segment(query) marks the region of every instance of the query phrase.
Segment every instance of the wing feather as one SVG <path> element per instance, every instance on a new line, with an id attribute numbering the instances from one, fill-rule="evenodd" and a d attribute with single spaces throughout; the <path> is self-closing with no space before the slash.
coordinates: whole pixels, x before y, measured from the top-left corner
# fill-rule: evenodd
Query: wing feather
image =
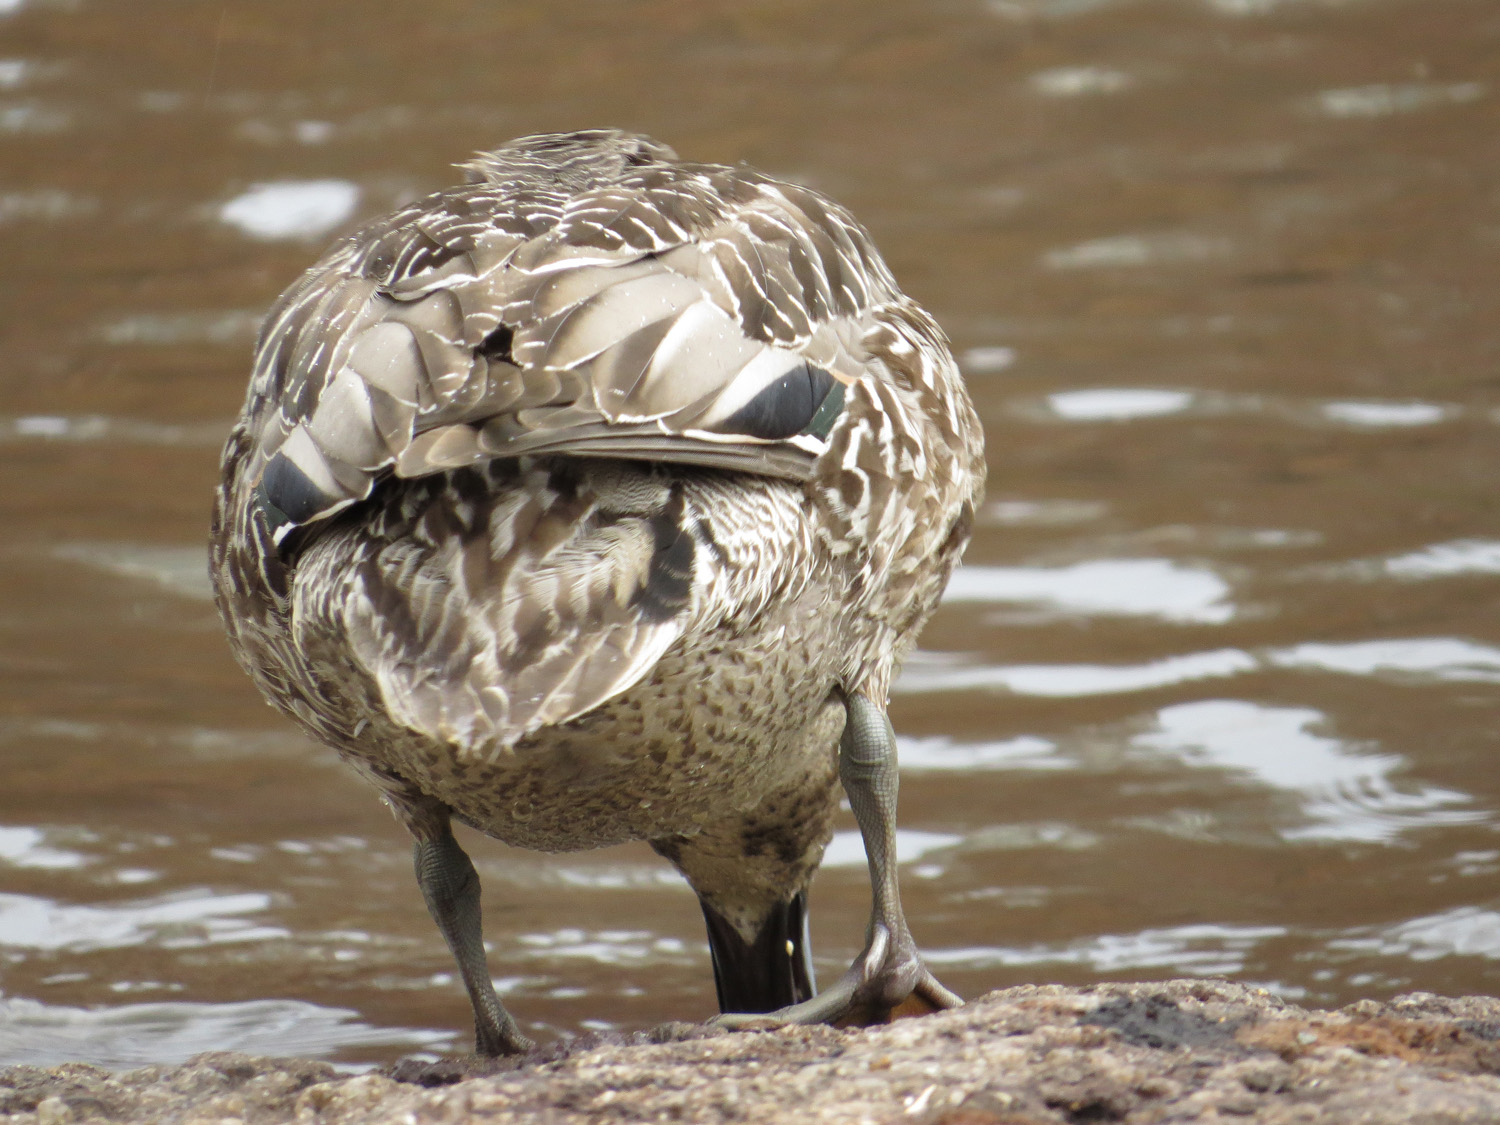
<path id="1" fill-rule="evenodd" d="M 372 552 L 344 579 L 341 611 L 353 657 L 374 681 L 387 711 L 397 723 L 448 743 L 465 756 L 495 756 L 537 730 L 576 718 L 640 681 L 680 635 L 716 560 L 692 530 L 697 520 L 685 516 L 681 487 L 640 468 L 613 476 L 535 470 L 515 477 L 489 513 L 489 530 L 434 539 L 406 532 Z M 439 483 L 404 501 L 409 507 L 398 526 L 415 517 L 419 529 L 428 512 L 447 511 L 446 485 Z M 309 556 L 311 566 L 344 566 L 348 557 L 336 533 Z"/>
<path id="2" fill-rule="evenodd" d="M 817 194 L 740 169 L 674 162 L 656 145 L 638 163 L 590 164 L 588 155 L 540 163 L 522 146 L 485 155 L 472 164 L 481 181 L 420 200 L 337 246 L 278 305 L 261 340 L 252 395 L 261 399 L 253 474 L 280 534 L 369 496 L 384 474 L 417 477 L 489 459 L 540 453 L 655 459 L 805 479 L 844 393 L 811 403 L 805 387 L 846 387 L 865 375 L 863 337 L 881 303 L 898 299 L 893 283 L 857 224 Z"/>

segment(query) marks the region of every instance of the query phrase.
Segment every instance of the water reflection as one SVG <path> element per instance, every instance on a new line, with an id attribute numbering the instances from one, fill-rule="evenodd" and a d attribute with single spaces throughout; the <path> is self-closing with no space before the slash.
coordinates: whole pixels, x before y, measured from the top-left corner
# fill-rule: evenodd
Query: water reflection
<path id="1" fill-rule="evenodd" d="M 1012 499 L 992 502 L 985 507 L 980 516 L 981 523 L 1024 526 L 1045 526 L 1083 523 L 1099 519 L 1108 511 L 1107 505 L 1097 500 L 1031 500 Z"/>
<path id="2" fill-rule="evenodd" d="M 1262 942 L 1286 935 L 1282 927 L 1196 924 L 1176 927 L 1144 930 L 1133 934 L 1108 934 L 1061 944 L 1020 947 L 988 947 L 924 950 L 924 958 L 933 965 L 973 968 L 1080 964 L 1101 973 L 1142 972 L 1195 976 L 1221 976 L 1241 973 L 1251 952 Z"/>
<path id="3" fill-rule="evenodd" d="M 1000 770 L 1066 770 L 1076 768 L 1076 762 L 1058 752 L 1057 743 L 1031 734 L 1012 738 L 981 743 L 962 743 L 943 736 L 924 738 L 899 738 L 899 760 L 902 773 L 957 772 Z"/>
<path id="4" fill-rule="evenodd" d="M 64 415 L 39 414 L 16 417 L 0 417 L 0 442 L 22 440 L 137 443 L 146 445 L 220 447 L 228 433 L 228 424 L 183 425 L 98 415 Z"/>
<path id="5" fill-rule="evenodd" d="M 0 744 L 7 762 L 0 798 L 0 1062 L 48 1042 L 59 1056 L 159 1061 L 186 1044 L 388 1058 L 467 1018 L 448 956 L 411 883 L 409 845 L 369 790 L 265 708 L 227 653 L 205 593 L 202 548 L 218 451 L 243 395 L 250 341 L 260 314 L 339 226 L 440 185 L 474 148 L 561 123 L 640 126 L 694 158 L 748 162 L 829 189 L 871 227 L 898 276 L 950 333 L 989 433 L 990 494 L 963 570 L 895 690 L 903 776 L 903 889 L 920 937 L 948 946 L 944 975 L 966 995 L 1021 981 L 1221 971 L 1335 1004 L 1394 989 L 1496 991 L 1495 685 L 1500 682 L 1500 541 L 1494 520 L 1493 317 L 1481 297 L 1497 288 L 1491 134 L 1499 76 L 1462 12 L 1418 0 L 987 0 L 951 7 L 903 1 L 863 8 L 859 35 L 826 6 L 789 6 L 775 21 L 604 5 L 564 30 L 532 3 L 471 8 L 460 31 L 395 7 L 283 4 L 196 21 L 152 0 L 129 6 L 0 0 L 14 43 L 0 57 L 0 240 L 13 284 L 0 308 L 0 517 Z M 698 909 L 681 880 L 645 847 L 557 857 L 515 852 L 465 835 L 484 878 L 497 972 L 540 1037 L 707 1014 L 714 994 Z M 816 944 L 831 958 L 858 935 L 869 910 L 858 840 L 846 818 L 814 892 Z M 218 1001 L 283 996 L 303 1006 L 115 1005 L 124 1000 Z"/>
<path id="6" fill-rule="evenodd" d="M 912 863 L 961 843 L 965 837 L 956 834 L 905 829 L 898 829 L 896 835 L 896 849 L 899 863 Z M 866 864 L 866 855 L 860 834 L 856 831 L 837 832 L 826 848 L 823 859 L 823 867 L 831 869 L 845 867 L 863 868 Z"/>
<path id="7" fill-rule="evenodd" d="M 250 237 L 263 240 L 308 239 L 324 235 L 346 222 L 353 214 L 361 194 L 359 186 L 348 181 L 329 179 L 258 184 L 223 205 L 219 212 L 219 219 Z"/>
<path id="8" fill-rule="evenodd" d="M 1500 912 L 1473 906 L 1464 906 L 1447 910 L 1434 915 L 1414 918 L 1388 927 L 1354 932 L 1329 942 L 1329 949 L 1342 953 L 1376 954 L 1422 962 L 1453 956 L 1500 960 Z"/>
<path id="9" fill-rule="evenodd" d="M 1055 270 L 1137 268 L 1205 262 L 1231 256 L 1234 248 L 1228 240 L 1184 231 L 1162 231 L 1114 235 L 1047 251 L 1042 258 L 1044 265 Z"/>
<path id="10" fill-rule="evenodd" d="M 143 345 L 157 347 L 196 343 L 249 345 L 254 339 L 263 318 L 263 312 L 248 310 L 134 314 L 103 326 L 98 333 L 105 343 L 120 345 Z"/>
<path id="11" fill-rule="evenodd" d="M 1386 678 L 1402 682 L 1500 682 L 1500 648 L 1457 638 L 1399 638 L 1343 643 L 1308 643 L 1254 652 L 1231 648 L 1170 656 L 1140 664 L 976 665 L 955 654 L 918 652 L 909 660 L 893 690 L 911 694 L 1000 688 L 1020 695 L 1075 697 L 1145 691 L 1205 680 L 1237 676 L 1273 667 Z"/>
<path id="12" fill-rule="evenodd" d="M 1072 421 L 1124 420 L 1173 414 L 1187 409 L 1194 397 L 1189 393 L 1174 390 L 1118 388 L 1100 388 L 1057 392 L 1047 397 L 1048 405 L 1057 416 Z"/>
<path id="13" fill-rule="evenodd" d="M 613 965 L 636 964 L 674 959 L 695 965 L 701 958 L 699 951 L 678 938 L 662 936 L 646 931 L 608 930 L 587 931 L 579 928 L 567 927 L 548 933 L 520 934 L 514 940 L 522 957 L 547 960 L 560 959 L 565 960 L 582 959 Z"/>
<path id="14" fill-rule="evenodd" d="M 1406 427 L 1431 425 L 1442 421 L 1454 413 L 1452 409 L 1437 404 L 1418 402 L 1399 403 L 1395 402 L 1350 402 L 1330 402 L 1322 407 L 1323 415 L 1334 421 L 1361 427 Z"/>
<path id="15" fill-rule="evenodd" d="M 1169 622 L 1222 623 L 1233 617 L 1235 608 L 1225 602 L 1230 586 L 1215 573 L 1204 568 L 1183 566 L 1166 559 L 1099 559 L 1056 568 L 968 565 L 957 570 L 943 596 L 945 603 L 980 602 L 1030 605 L 1068 614 L 1096 614 L 1152 617 Z"/>
<path id="16" fill-rule="evenodd" d="M 1069 66 L 1040 71 L 1030 76 L 1029 83 L 1037 92 L 1054 97 L 1071 97 L 1117 93 L 1128 89 L 1135 84 L 1134 79 L 1125 72 L 1100 67 L 1082 66 Z"/>
<path id="17" fill-rule="evenodd" d="M 81 867 L 89 862 L 89 858 L 78 852 L 48 846 L 45 842 L 47 834 L 39 828 L 27 826 L 0 827 L 0 861 L 15 868 L 70 869 Z"/>
<path id="18" fill-rule="evenodd" d="M 992 374 L 1005 370 L 1014 364 L 1016 357 L 1015 349 L 1009 347 L 992 345 L 972 347 L 962 352 L 959 358 L 961 370 L 968 376 Z"/>
<path id="19" fill-rule="evenodd" d="M 261 1055 L 325 1057 L 351 1048 L 389 1046 L 409 1050 L 449 1050 L 459 1037 L 447 1031 L 374 1027 L 361 1021 L 357 1012 L 291 1000 L 265 1000 L 220 1004 L 182 1002 L 148 1003 L 92 1008 L 47 1005 L 30 999 L 0 997 L 0 1057 L 5 1063 L 50 1066 L 77 1061 L 115 1069 L 179 1063 L 205 1051 L 239 1051 Z"/>
<path id="20" fill-rule="evenodd" d="M 0 191 L 0 224 L 16 222 L 42 222 L 51 223 L 84 218 L 96 214 L 100 208 L 99 201 L 94 197 L 76 195 L 61 190 L 44 188 L 30 191 Z"/>
<path id="21" fill-rule="evenodd" d="M 1132 739 L 1134 748 L 1176 757 L 1190 765 L 1226 769 L 1248 781 L 1296 794 L 1306 823 L 1280 828 L 1280 835 L 1286 840 L 1353 840 L 1385 843 L 1407 829 L 1481 822 L 1487 813 L 1455 807 L 1473 804 L 1471 795 L 1437 787 L 1394 780 L 1410 766 L 1400 755 L 1377 753 L 1316 732 L 1328 719 L 1315 709 L 1267 706 L 1239 700 L 1212 700 L 1164 707 L 1155 715 L 1155 728 Z"/>
<path id="22" fill-rule="evenodd" d="M 1398 638 L 1336 644 L 1308 643 L 1269 653 L 1268 659 L 1278 666 L 1369 676 L 1384 676 L 1415 681 L 1426 680 L 1449 682 L 1500 682 L 1500 648 L 1457 638 L 1438 637 L 1434 638 Z"/>
<path id="23" fill-rule="evenodd" d="M 1385 572 L 1396 577 L 1415 579 L 1435 578 L 1471 574 L 1500 574 L 1500 540 L 1466 539 L 1430 545 L 1417 551 L 1387 559 L 1383 565 Z"/>
<path id="24" fill-rule="evenodd" d="M 1318 109 L 1332 117 L 1353 118 L 1380 117 L 1450 105 L 1459 105 L 1482 98 L 1487 90 L 1484 83 L 1470 81 L 1448 84 L 1429 83 L 1375 84 L 1359 87 L 1325 90 L 1316 95 L 1315 104 Z"/>
<path id="25" fill-rule="evenodd" d="M 1249 653 L 1235 649 L 1222 649 L 1165 658 L 1137 665 L 1035 665 L 981 666 L 965 665 L 918 652 L 908 663 L 892 690 L 904 694 L 1001 689 L 1017 694 L 1059 698 L 1138 692 L 1204 680 L 1228 677 L 1255 670 L 1259 662 Z"/>
<path id="26" fill-rule="evenodd" d="M 167 592 L 200 601 L 212 600 L 212 592 L 208 578 L 206 548 L 161 546 L 121 543 L 75 543 L 58 546 L 53 553 L 58 558 L 85 565 L 127 578 L 149 581 Z"/>
<path id="27" fill-rule="evenodd" d="M 62 109 L 35 100 L 0 102 L 0 133 L 19 134 L 49 134 L 62 132 L 72 125 L 72 116 Z"/>
<path id="28" fill-rule="evenodd" d="M 23 949 L 52 952 L 79 953 L 152 944 L 171 949 L 185 949 L 230 942 L 253 942 L 290 936 L 285 929 L 245 917 L 263 913 L 270 907 L 270 896 L 262 893 L 220 894 L 196 888 L 149 899 L 106 905 L 68 905 L 33 896 L 0 894 L 0 950 Z"/>

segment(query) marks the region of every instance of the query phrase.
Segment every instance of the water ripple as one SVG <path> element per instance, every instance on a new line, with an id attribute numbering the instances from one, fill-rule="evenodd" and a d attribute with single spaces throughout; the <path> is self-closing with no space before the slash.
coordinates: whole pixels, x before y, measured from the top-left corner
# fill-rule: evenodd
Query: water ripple
<path id="1" fill-rule="evenodd" d="M 1473 906 L 1461 906 L 1432 915 L 1411 919 L 1383 929 L 1366 929 L 1350 931 L 1348 936 L 1330 942 L 1328 946 L 1332 950 L 1407 958 L 1420 962 L 1451 956 L 1468 956 L 1500 961 L 1500 912 Z"/>
<path id="2" fill-rule="evenodd" d="M 290 1000 L 268 1000 L 220 1004 L 174 1002 L 125 1005 L 90 1009 L 47 1005 L 31 999 L 0 997 L 0 1065 L 54 1066 L 66 1062 L 82 1062 L 113 1069 L 182 1062 L 205 1051 L 238 1051 L 260 1055 L 322 1057 L 350 1047 L 391 1045 L 443 1051 L 453 1046 L 456 1036 L 449 1032 L 402 1028 L 378 1028 L 362 1022 L 355 1011 Z"/>
<path id="3" fill-rule="evenodd" d="M 900 767 L 903 772 L 962 772 L 992 770 L 1067 770 L 1077 768 L 1076 762 L 1059 754 L 1057 744 L 1048 739 L 1029 734 L 1003 740 L 974 743 L 959 742 L 943 736 L 923 738 L 898 738 Z"/>
<path id="4" fill-rule="evenodd" d="M 1374 753 L 1314 731 L 1328 721 L 1321 712 L 1307 708 L 1272 707 L 1239 700 L 1209 700 L 1166 707 L 1156 714 L 1156 728 L 1133 739 L 1134 746 L 1152 753 L 1176 757 L 1191 765 L 1225 769 L 1252 782 L 1298 795 L 1306 824 L 1279 830 L 1286 840 L 1319 840 L 1388 841 L 1406 829 L 1475 823 L 1488 819 L 1487 812 L 1453 807 L 1473 803 L 1471 795 L 1435 786 L 1408 783 L 1400 787 L 1391 779 L 1409 766 L 1401 755 Z"/>
<path id="5" fill-rule="evenodd" d="M 966 663 L 961 655 L 920 650 L 912 655 L 892 691 L 911 694 L 976 690 L 1006 690 L 1016 694 L 1046 697 L 1074 697 L 1146 691 L 1208 679 L 1225 678 L 1275 668 L 1380 677 L 1413 684 L 1467 682 L 1500 683 L 1500 648 L 1457 638 L 1397 638 L 1345 643 L 1306 643 L 1285 648 L 1250 651 L 1232 648 L 1169 656 L 1140 664 L 991 665 Z"/>
<path id="6" fill-rule="evenodd" d="M 262 240 L 308 239 L 326 234 L 351 219 L 361 194 L 359 186 L 346 180 L 326 179 L 322 180 L 288 181 L 257 184 L 219 209 L 219 218 L 248 236 Z"/>
<path id="7" fill-rule="evenodd" d="M 1500 682 L 1500 648 L 1456 638 L 1394 638 L 1350 643 L 1307 643 L 1267 653 L 1270 663 L 1281 667 L 1309 669 L 1358 675 L 1386 675 L 1410 679 L 1449 682 Z"/>
<path id="8" fill-rule="evenodd" d="M 55 870 L 80 868 L 90 863 L 92 858 L 77 852 L 45 845 L 46 834 L 42 829 L 29 826 L 0 827 L 0 862 L 15 868 L 27 868 Z"/>
<path id="9" fill-rule="evenodd" d="M 1155 617 L 1173 623 L 1223 623 L 1234 617 L 1234 607 L 1225 601 L 1230 586 L 1209 568 L 1183 566 L 1168 559 L 1098 559 L 1061 567 L 962 566 L 954 573 L 943 597 L 944 602 L 987 602 L 1032 605 L 1064 613 Z"/>
<path id="10" fill-rule="evenodd" d="M 1325 90 L 1316 95 L 1313 103 L 1318 110 L 1331 117 L 1348 118 L 1363 118 L 1387 116 L 1448 105 L 1463 104 L 1477 100 L 1485 94 L 1486 88 L 1482 82 L 1469 81 L 1449 84 L 1426 83 L 1380 84 Z"/>
<path id="11" fill-rule="evenodd" d="M 1476 539 L 1465 539 L 1430 545 L 1417 551 L 1385 560 L 1383 568 L 1386 573 L 1402 578 L 1420 579 L 1472 574 L 1500 574 L 1500 540 Z"/>
<path id="12" fill-rule="evenodd" d="M 570 927 L 566 927 L 550 932 L 518 935 L 515 941 L 528 957 L 583 959 L 612 965 L 633 964 L 670 960 L 682 963 L 697 963 L 697 952 L 681 939 L 656 935 L 648 931 L 607 930 L 591 931 Z"/>
<path id="13" fill-rule="evenodd" d="M 1324 415 L 1330 420 L 1353 426 L 1371 428 L 1396 428 L 1432 425 L 1453 417 L 1457 412 L 1454 408 L 1439 404 L 1413 401 L 1407 402 L 1345 401 L 1325 403 L 1321 408 Z"/>
<path id="14" fill-rule="evenodd" d="M 896 849 L 899 863 L 915 862 L 933 853 L 963 843 L 963 837 L 955 834 L 905 829 L 898 829 L 896 833 Z M 866 854 L 861 834 L 855 830 L 835 833 L 825 851 L 822 863 L 823 868 L 862 867 L 866 866 Z"/>
<path id="15" fill-rule="evenodd" d="M 1018 694 L 1047 697 L 1072 697 L 1145 691 L 1199 680 L 1230 677 L 1254 670 L 1259 666 L 1254 656 L 1240 649 L 1226 648 L 1213 651 L 1174 656 L 1138 665 L 956 665 L 932 659 L 910 661 L 893 688 L 898 693 L 948 692 L 981 689 L 1004 689 Z"/>
<path id="16" fill-rule="evenodd" d="M 256 923 L 242 916 L 263 912 L 270 906 L 270 896 L 261 893 L 219 894 L 198 888 L 145 900 L 104 905 L 67 905 L 28 895 L 0 894 L 0 947 L 77 953 L 155 944 L 163 948 L 182 949 L 232 942 L 256 941 L 290 936 L 285 929 Z"/>
<path id="17" fill-rule="evenodd" d="M 1052 393 L 1046 401 L 1053 414 L 1071 421 L 1109 421 L 1156 417 L 1182 412 L 1192 404 L 1194 395 L 1186 391 L 1143 388 L 1093 388 Z"/>
<path id="18" fill-rule="evenodd" d="M 59 546 L 53 550 L 54 556 L 128 578 L 149 581 L 171 593 L 197 600 L 211 600 L 212 592 L 207 566 L 206 548 L 110 543 L 76 543 Z"/>
<path id="19" fill-rule="evenodd" d="M 1024 947 L 976 947 L 957 949 L 925 949 L 922 956 L 930 965 L 974 969 L 1061 964 L 1081 965 L 1103 973 L 1145 970 L 1158 970 L 1195 976 L 1219 976 L 1243 972 L 1248 955 L 1262 941 L 1286 935 L 1284 927 L 1198 924 L 1168 928 L 1143 930 L 1133 934 L 1107 934 L 1059 945 L 1040 944 Z"/>
<path id="20" fill-rule="evenodd" d="M 20 440 L 115 441 L 154 445 L 221 446 L 230 431 L 228 423 L 177 424 L 95 415 L 23 415 L 7 417 L 0 416 L 0 442 Z"/>

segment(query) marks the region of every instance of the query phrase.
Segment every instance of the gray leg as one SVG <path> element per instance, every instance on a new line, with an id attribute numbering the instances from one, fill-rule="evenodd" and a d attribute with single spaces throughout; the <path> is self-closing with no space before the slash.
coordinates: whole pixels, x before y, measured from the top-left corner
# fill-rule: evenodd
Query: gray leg
<path id="1" fill-rule="evenodd" d="M 534 1045 L 520 1031 L 497 997 L 487 968 L 482 933 L 479 879 L 473 865 L 452 834 L 446 811 L 439 822 L 432 816 L 424 818 L 427 831 L 418 835 L 413 854 L 416 875 L 428 908 L 455 959 L 474 1009 L 476 1052 L 483 1057 L 524 1053 Z"/>
<path id="2" fill-rule="evenodd" d="M 961 999 L 938 982 L 922 963 L 904 917 L 899 897 L 895 842 L 898 771 L 894 733 L 884 711 L 863 695 L 850 695 L 845 698 L 847 718 L 840 746 L 840 778 L 858 822 L 866 851 L 872 887 L 872 909 L 864 950 L 834 986 L 808 1001 L 762 1016 L 719 1016 L 713 1022 L 732 1027 L 754 1027 L 790 1023 L 854 1022 L 869 1023 L 886 1021 L 895 1009 L 914 996 L 931 1010 L 961 1006 Z"/>

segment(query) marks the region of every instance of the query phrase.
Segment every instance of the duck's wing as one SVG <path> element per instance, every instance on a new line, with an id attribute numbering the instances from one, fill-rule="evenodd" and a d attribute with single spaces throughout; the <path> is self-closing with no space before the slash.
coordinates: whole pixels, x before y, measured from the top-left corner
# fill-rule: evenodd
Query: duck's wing
<path id="1" fill-rule="evenodd" d="M 640 468 L 554 464 L 512 473 L 495 503 L 475 510 L 484 525 L 454 536 L 439 529 L 455 527 L 454 493 L 475 492 L 476 479 L 420 483 L 380 510 L 395 518 L 396 535 L 388 535 L 381 516 L 352 536 L 338 523 L 312 546 L 303 564 L 314 569 L 309 581 L 297 583 L 296 627 L 312 631 L 300 644 L 314 646 L 325 614 L 336 615 L 352 657 L 372 678 L 388 714 L 400 725 L 452 746 L 462 757 L 494 756 L 542 728 L 564 723 L 592 710 L 648 676 L 664 652 L 684 633 L 724 563 L 680 481 Z"/>
<path id="2" fill-rule="evenodd" d="M 278 538 L 370 495 L 384 475 L 415 478 L 491 459 L 546 453 L 682 462 L 804 480 L 867 361 L 861 342 L 873 308 L 901 298 L 867 236 L 847 214 L 813 192 L 729 167 L 653 162 L 628 171 L 615 182 L 580 190 L 505 177 L 438 193 L 378 222 L 334 249 L 274 309 L 260 340 L 249 411 L 258 426 L 249 478 Z"/>

